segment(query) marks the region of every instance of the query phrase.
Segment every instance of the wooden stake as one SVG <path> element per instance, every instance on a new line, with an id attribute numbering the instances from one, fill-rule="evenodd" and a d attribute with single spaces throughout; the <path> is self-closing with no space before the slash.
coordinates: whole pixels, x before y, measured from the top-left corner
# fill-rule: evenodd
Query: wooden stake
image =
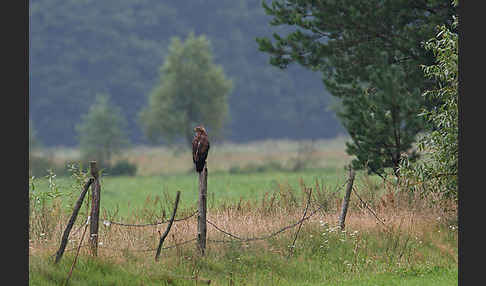
<path id="1" fill-rule="evenodd" d="M 348 207 L 353 184 L 355 176 L 355 173 L 352 167 L 349 167 L 350 171 L 349 172 L 349 177 L 347 186 L 345 196 L 342 203 L 341 212 L 339 219 L 340 229 L 344 231 L 345 223 L 345 219 L 347 212 Z"/>
<path id="2" fill-rule="evenodd" d="M 176 197 L 172 214 L 171 218 L 167 227 L 165 231 L 160 238 L 159 244 L 158 247 L 155 258 L 156 261 L 158 261 L 163 243 L 170 230 L 175 218 L 180 197 L 180 191 L 177 191 L 177 193 Z"/>
<path id="3" fill-rule="evenodd" d="M 198 245 L 202 255 L 206 254 L 205 253 L 206 243 L 207 225 L 206 221 L 207 203 L 207 179 L 208 173 L 206 165 L 203 170 L 199 175 L 199 190 L 198 213 Z"/>
<path id="4" fill-rule="evenodd" d="M 100 205 L 100 190 L 101 188 L 99 180 L 99 172 L 95 161 L 90 161 L 91 174 L 93 178 L 92 191 L 92 201 L 90 219 L 90 246 L 92 256 L 97 256 L 98 240 L 99 219 Z"/>
<path id="5" fill-rule="evenodd" d="M 86 194 L 90 186 L 93 182 L 94 178 L 90 178 L 86 183 L 74 207 L 73 212 L 62 236 L 61 243 L 60 247 L 56 253 L 55 265 L 56 264 L 57 264 L 61 258 L 63 254 L 68 241 L 69 235 L 72 228 L 74 224 Z"/>

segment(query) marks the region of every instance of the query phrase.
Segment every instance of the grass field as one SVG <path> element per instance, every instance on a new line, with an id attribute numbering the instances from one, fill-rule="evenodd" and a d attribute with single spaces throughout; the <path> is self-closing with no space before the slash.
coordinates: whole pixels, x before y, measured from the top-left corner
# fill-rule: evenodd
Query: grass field
<path id="1" fill-rule="evenodd" d="M 346 174 L 344 169 L 317 169 L 294 172 L 282 171 L 272 171 L 255 173 L 231 174 L 224 172 L 217 172 L 208 176 L 208 204 L 210 208 L 223 204 L 231 204 L 240 200 L 247 201 L 260 201 L 265 194 L 270 195 L 281 188 L 291 188 L 298 191 L 302 182 L 309 186 L 313 186 L 317 181 L 320 185 L 324 185 L 330 190 L 334 190 L 343 184 L 346 180 Z M 119 214 L 125 216 L 140 209 L 155 207 L 154 201 L 165 200 L 173 201 L 176 192 L 181 190 L 181 208 L 196 208 L 198 196 L 198 175 L 194 173 L 186 174 L 140 176 L 134 177 L 121 176 L 117 177 L 103 177 L 101 181 L 102 190 L 101 207 L 111 211 L 118 206 Z M 71 190 L 71 185 L 75 182 L 71 177 L 56 178 L 56 184 L 61 192 L 67 192 Z M 48 189 L 48 180 L 39 180 L 35 183 L 38 190 L 43 191 Z"/>
<path id="2" fill-rule="evenodd" d="M 299 142 L 285 141 L 267 141 L 245 144 L 225 144 L 212 147 L 208 165 L 209 172 L 208 183 L 209 207 L 245 200 L 259 201 L 266 193 L 270 195 L 283 186 L 299 190 L 301 181 L 307 185 L 315 185 L 316 181 L 333 190 L 346 181 L 345 165 L 351 159 L 344 152 L 345 138 L 340 137 L 330 140 L 306 141 Z M 120 215 L 127 215 L 140 209 L 147 208 L 154 200 L 174 198 L 176 191 L 181 191 L 181 207 L 192 208 L 197 204 L 198 176 L 194 171 L 190 152 L 160 147 L 154 148 L 138 147 L 124 152 L 124 158 L 137 165 L 138 171 L 136 177 L 110 176 L 109 173 L 102 177 L 102 192 L 101 207 L 111 211 L 117 206 Z M 62 149 L 56 154 L 48 151 L 59 164 L 65 161 L 75 160 L 78 153 L 74 150 Z M 59 177 L 54 180 L 60 192 L 71 192 L 74 179 L 69 177 Z M 35 183 L 37 190 L 42 191 L 48 190 L 49 180 L 42 178 L 36 178 Z M 296 170 L 295 164 L 304 165 Z"/>
<path id="3" fill-rule="evenodd" d="M 208 242 L 207 254 L 202 258 L 193 243 L 163 251 L 160 262 L 154 262 L 154 251 L 140 252 L 136 250 L 155 249 L 157 242 L 157 231 L 164 227 L 130 228 L 102 225 L 100 229 L 100 245 L 98 257 L 92 259 L 87 248 L 83 248 L 69 285 L 201 285 L 204 280 L 211 279 L 211 285 L 457 285 L 457 229 L 451 228 L 447 218 L 436 219 L 438 214 L 422 207 L 422 211 L 412 212 L 400 208 L 384 209 L 377 214 L 388 222 L 385 230 L 370 214 L 353 208 L 348 215 L 346 233 L 336 229 L 337 212 L 321 212 L 303 225 L 292 256 L 289 256 L 289 246 L 295 234 L 294 229 L 268 240 L 244 243 L 218 243 Z M 208 218 L 225 230 L 243 237 L 259 236 L 298 220 L 303 208 L 277 207 L 272 211 L 255 204 L 240 210 L 235 207 L 209 211 Z M 74 251 L 68 251 L 59 265 L 54 265 L 52 255 L 57 249 L 62 228 L 54 226 L 51 237 L 41 236 L 37 238 L 33 235 L 30 244 L 29 264 L 31 285 L 59 285 L 64 283 L 74 258 Z M 165 245 L 170 246 L 195 236 L 196 220 L 192 219 L 175 224 Z M 208 238 L 218 240 L 229 238 L 209 226 Z M 73 234 L 67 249 L 76 248 L 81 236 L 79 231 Z"/>
<path id="4" fill-rule="evenodd" d="M 226 144 L 212 150 L 208 164 L 208 218 L 221 228 L 241 237 L 250 237 L 266 235 L 299 220 L 306 206 L 303 185 L 313 189 L 311 209 L 322 209 L 303 224 L 294 248 L 290 247 L 298 229 L 292 228 L 270 239 L 249 242 L 209 243 L 206 256 L 201 256 L 193 242 L 162 251 L 161 261 L 155 262 L 154 257 L 160 231 L 165 230 L 165 225 L 146 227 L 125 227 L 101 224 L 99 239 L 100 245 L 98 257 L 92 259 L 86 246 L 82 248 L 69 285 L 202 285 L 206 279 L 215 285 L 458 285 L 457 248 L 457 214 L 418 196 L 400 192 L 372 176 L 359 172 L 355 181 L 355 189 L 387 226 L 382 225 L 370 211 L 353 195 L 346 222 L 346 231 L 342 232 L 336 228 L 343 192 L 341 188 L 348 177 L 343 167 L 351 160 L 344 152 L 344 138 L 329 141 L 307 142 L 271 141 L 241 145 Z M 101 219 L 137 223 L 147 223 L 164 220 L 169 216 L 176 191 L 181 191 L 181 202 L 177 218 L 192 213 L 197 203 L 197 174 L 193 173 L 189 153 L 161 148 L 140 147 L 126 152 L 124 157 L 138 166 L 137 177 L 115 177 L 108 174 L 102 177 Z M 31 192 L 29 243 L 29 285 L 62 285 L 73 263 L 76 247 L 81 239 L 87 208 L 83 207 L 70 237 L 68 249 L 59 265 L 54 265 L 52 259 L 71 211 L 70 205 L 79 193 L 79 184 L 73 177 L 55 177 L 50 181 L 44 178 L 33 179 L 35 190 Z M 193 218 L 175 223 L 163 246 L 170 246 L 195 238 L 197 221 Z M 208 238 L 212 240 L 229 240 L 227 236 L 208 225 Z M 54 157 L 60 162 L 77 156 L 74 150 L 65 150 Z M 61 194 L 72 193 L 72 195 L 53 198 L 42 194 L 56 194 L 56 190 Z"/>

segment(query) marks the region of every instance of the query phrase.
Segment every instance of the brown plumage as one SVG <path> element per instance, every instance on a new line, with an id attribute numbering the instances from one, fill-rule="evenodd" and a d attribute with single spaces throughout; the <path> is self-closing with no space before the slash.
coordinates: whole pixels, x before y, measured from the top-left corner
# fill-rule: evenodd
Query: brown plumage
<path id="1" fill-rule="evenodd" d="M 195 165 L 196 169 L 198 173 L 202 172 L 206 163 L 206 160 L 210 146 L 207 133 L 204 127 L 198 125 L 194 130 L 196 133 L 194 138 L 192 142 L 192 149 L 193 161 Z"/>

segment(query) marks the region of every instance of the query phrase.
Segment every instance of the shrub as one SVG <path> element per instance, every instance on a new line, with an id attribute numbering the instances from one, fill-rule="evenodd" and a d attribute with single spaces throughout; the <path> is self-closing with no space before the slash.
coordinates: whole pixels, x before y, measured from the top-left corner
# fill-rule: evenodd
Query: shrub
<path id="1" fill-rule="evenodd" d="M 121 175 L 133 176 L 135 175 L 137 170 L 137 166 L 135 164 L 131 163 L 127 160 L 121 160 L 114 164 L 113 166 L 106 169 L 105 173 L 112 176 L 123 176 Z"/>
<path id="2" fill-rule="evenodd" d="M 59 176 L 65 176 L 69 175 L 68 171 L 66 166 L 55 163 L 53 159 L 49 156 L 35 155 L 29 155 L 29 177 L 43 177 L 49 174 L 50 170 L 54 173 Z"/>

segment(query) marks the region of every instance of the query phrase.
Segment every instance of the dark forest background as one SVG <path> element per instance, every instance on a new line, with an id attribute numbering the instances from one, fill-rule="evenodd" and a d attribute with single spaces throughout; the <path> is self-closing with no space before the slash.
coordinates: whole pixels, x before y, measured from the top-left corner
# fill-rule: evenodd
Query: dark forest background
<path id="1" fill-rule="evenodd" d="M 75 127 L 94 101 L 97 93 L 110 94 L 112 103 L 120 107 L 128 125 L 127 132 L 133 144 L 147 144 L 138 121 L 138 113 L 147 103 L 148 95 L 159 79 L 159 70 L 167 53 L 170 40 L 174 35 L 183 39 L 192 31 L 197 36 L 204 34 L 210 41 L 215 62 L 223 66 L 224 72 L 233 82 L 233 90 L 229 97 L 229 121 L 225 128 L 225 140 L 244 142 L 271 138 L 278 139 L 313 139 L 334 137 L 345 132 L 331 108 L 332 100 L 323 83 L 319 72 L 313 72 L 296 65 L 283 70 L 269 64 L 269 55 L 259 52 L 255 37 L 268 37 L 287 28 L 269 26 L 270 18 L 262 9 L 261 0 L 234 0 L 230 1 L 200 0 L 183 1 L 127 0 L 82 1 L 76 0 L 30 0 L 29 41 L 29 115 L 40 142 L 47 146 L 74 146 L 79 144 Z"/>

